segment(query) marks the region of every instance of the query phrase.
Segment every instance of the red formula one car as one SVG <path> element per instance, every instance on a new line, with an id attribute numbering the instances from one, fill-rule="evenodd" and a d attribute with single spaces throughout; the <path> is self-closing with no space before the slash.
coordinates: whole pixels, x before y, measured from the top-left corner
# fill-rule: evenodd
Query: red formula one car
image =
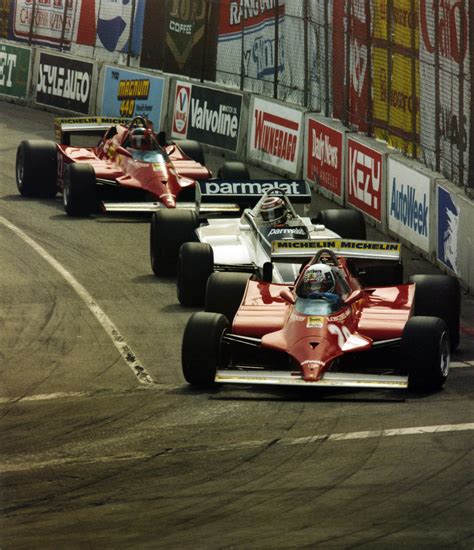
<path id="1" fill-rule="evenodd" d="M 155 134 L 149 121 L 139 116 L 130 121 L 104 117 L 56 119 L 56 141 L 26 140 L 19 144 L 16 161 L 16 176 L 18 189 L 23 196 L 54 197 L 58 191 L 62 193 L 66 214 L 74 216 L 86 216 L 101 207 L 104 211 L 155 211 L 161 207 L 173 208 L 178 207 L 194 208 L 194 189 L 196 181 L 210 178 L 211 173 L 205 166 L 204 154 L 198 142 L 185 140 L 168 144 L 163 133 Z M 101 136 L 98 143 L 91 147 L 71 146 L 71 137 L 78 136 Z M 249 177 L 246 168 L 240 163 L 233 163 L 234 174 L 227 173 L 226 177 Z"/>
<path id="2" fill-rule="evenodd" d="M 245 274 L 229 273 L 213 273 L 209 279 L 206 300 L 206 312 L 195 313 L 187 323 L 182 344 L 182 366 L 185 379 L 194 386 L 216 383 L 300 385 L 311 387 L 403 388 L 417 390 L 440 389 L 448 376 L 450 353 L 459 344 L 460 302 L 460 288 L 457 279 L 442 275 L 416 275 L 407 284 L 385 287 L 363 287 L 357 266 L 358 259 L 387 258 L 393 260 L 400 254 L 400 244 L 338 240 L 323 242 L 306 241 L 278 241 L 273 244 L 274 260 L 306 261 L 309 254 L 314 254 L 303 266 L 295 284 L 291 286 L 250 279 Z"/>

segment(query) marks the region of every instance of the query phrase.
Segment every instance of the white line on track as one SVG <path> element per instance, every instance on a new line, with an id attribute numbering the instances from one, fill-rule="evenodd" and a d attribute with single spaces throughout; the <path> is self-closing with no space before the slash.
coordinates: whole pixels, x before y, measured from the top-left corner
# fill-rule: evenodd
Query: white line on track
<path id="1" fill-rule="evenodd" d="M 211 446 L 207 445 L 200 445 L 185 447 L 163 448 L 161 454 L 158 448 L 149 453 L 141 451 L 99 456 L 86 456 L 83 449 L 69 449 L 60 456 L 53 457 L 49 454 L 11 456 L 7 462 L 0 463 L 0 473 L 10 473 L 40 469 L 50 467 L 58 467 L 73 466 L 83 464 L 94 464 L 115 462 L 148 460 L 163 455 L 181 455 L 189 453 L 201 453 L 239 451 L 264 447 L 281 447 L 299 445 L 306 445 L 319 442 L 334 442 L 402 436 L 413 436 L 470 431 L 474 430 L 474 423 L 468 423 L 380 430 L 327 434 L 323 434 L 306 437 L 269 440 L 244 441 L 232 444 Z M 102 441 L 104 448 L 110 448 L 112 441 Z"/>
<path id="2" fill-rule="evenodd" d="M 30 246 L 62 276 L 81 298 L 112 340 L 113 343 L 121 355 L 140 383 L 145 384 L 151 384 L 155 383 L 153 379 L 148 373 L 122 335 L 114 324 L 100 307 L 88 291 L 53 257 L 40 245 L 20 229 L 5 218 L 0 215 L 0 222 L 14 233 Z"/>

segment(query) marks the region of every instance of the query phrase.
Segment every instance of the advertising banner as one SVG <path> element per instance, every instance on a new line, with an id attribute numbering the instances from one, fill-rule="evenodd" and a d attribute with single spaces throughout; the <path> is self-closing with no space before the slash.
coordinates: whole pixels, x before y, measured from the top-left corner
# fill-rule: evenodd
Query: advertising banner
<path id="1" fill-rule="evenodd" d="M 101 111 L 102 115 L 131 118 L 140 115 L 145 117 L 153 122 L 155 130 L 160 130 L 165 83 L 165 78 L 152 76 L 144 73 L 126 70 L 117 67 L 105 66 Z"/>
<path id="2" fill-rule="evenodd" d="M 188 83 L 178 81 L 176 84 L 175 95 L 175 102 L 174 106 L 171 136 L 174 138 L 179 138 L 184 139 L 187 135 L 188 123 L 191 99 L 191 91 L 192 85 Z"/>
<path id="3" fill-rule="evenodd" d="M 333 72 L 334 117 L 345 120 L 347 109 L 349 112 L 349 122 L 357 127 L 358 131 L 368 131 L 368 126 L 367 122 L 369 105 L 369 80 L 371 76 L 369 73 L 370 3 L 361 0 L 354 2 L 337 1 L 333 3 L 333 66 L 339 68 Z M 349 72 L 349 82 L 345 82 L 345 74 Z M 346 39 L 346 33 L 349 28 L 349 40 Z M 346 71 L 346 63 L 350 64 Z M 349 53 L 345 50 L 349 47 Z"/>
<path id="4" fill-rule="evenodd" d="M 129 40 L 132 36 L 130 53 L 134 55 L 140 55 L 145 0 L 135 0 L 135 2 L 111 0 L 34 0 L 11 0 L 11 14 L 10 38 L 14 40 L 21 40 L 69 50 L 72 44 L 104 48 L 110 52 L 129 52 Z M 135 4 L 135 10 L 132 14 L 132 9 Z M 130 29 L 133 22 L 133 33 Z"/>
<path id="5" fill-rule="evenodd" d="M 418 0 L 393 0 L 391 9 L 396 16 L 390 18 L 386 2 L 375 2 L 374 7 L 374 41 L 377 46 L 373 48 L 373 114 L 376 137 L 386 140 L 391 145 L 411 155 L 417 153 L 413 146 L 413 141 L 419 142 L 419 59 Z"/>
<path id="6" fill-rule="evenodd" d="M 31 39 L 33 43 L 59 47 L 60 46 L 69 48 L 73 38 L 74 26 L 74 17 L 81 9 L 82 0 L 45 0 L 33 2 L 29 0 L 12 0 L 11 5 L 12 12 L 11 38 L 25 41 Z"/>
<path id="7" fill-rule="evenodd" d="M 328 126 L 321 121 L 310 117 L 308 118 L 306 146 L 307 163 L 306 178 L 310 181 L 326 189 L 342 199 L 343 192 L 343 155 L 344 133 Z"/>
<path id="8" fill-rule="evenodd" d="M 36 103 L 84 114 L 89 113 L 94 65 L 85 61 L 41 52 L 39 62 L 36 92 Z"/>
<path id="9" fill-rule="evenodd" d="M 0 94 L 3 94 L 19 98 L 25 98 L 27 94 L 28 81 L 30 65 L 31 51 L 29 48 L 18 47 L 7 44 L 0 44 Z"/>
<path id="10" fill-rule="evenodd" d="M 456 0 L 444 0 L 438 3 L 427 0 L 420 0 L 420 63 L 421 125 L 421 144 L 424 150 L 424 159 L 431 168 L 436 169 L 436 150 L 440 156 L 440 170 L 450 179 L 459 184 L 468 184 L 468 162 L 471 116 L 471 86 L 469 82 L 470 66 L 469 43 L 469 14 L 467 10 L 469 3 Z M 439 69 L 439 119 L 436 120 L 437 107 L 434 86 L 436 79 L 436 67 L 437 57 Z M 438 4 L 438 14 L 436 14 L 436 4 Z"/>
<path id="11" fill-rule="evenodd" d="M 430 190 L 431 178 L 392 158 L 388 158 L 388 223 L 389 229 L 424 251 L 429 253 L 430 231 L 429 225 L 430 219 Z"/>
<path id="12" fill-rule="evenodd" d="M 146 4 L 143 31 L 143 41 L 141 53 L 141 67 L 156 68 L 171 73 L 214 81 L 216 60 L 219 2 L 204 0 L 169 0 L 158 7 L 157 2 L 149 0 Z"/>
<path id="13" fill-rule="evenodd" d="M 347 202 L 373 218 L 378 222 L 382 222 L 382 191 L 384 155 L 378 151 L 369 147 L 348 136 L 347 143 L 346 198 L 347 196 Z"/>
<path id="14" fill-rule="evenodd" d="M 250 158 L 266 163 L 271 166 L 279 168 L 292 173 L 296 173 L 298 164 L 299 141 L 303 127 L 303 115 L 300 111 L 256 97 L 253 101 L 251 113 L 251 127 L 248 150 Z"/>
<path id="15" fill-rule="evenodd" d="M 460 216 L 460 208 L 456 203 L 455 196 L 450 193 L 448 189 L 438 185 L 437 190 L 437 202 L 438 206 L 437 219 L 438 234 L 437 237 L 437 256 L 439 261 L 457 274 L 459 274 L 458 257 L 458 239 Z"/>
<path id="16" fill-rule="evenodd" d="M 217 71 L 219 75 L 219 80 L 225 82 L 232 79 L 233 75 L 238 75 L 239 80 L 242 73 L 247 78 L 246 89 L 257 91 L 262 91 L 262 81 L 267 80 L 273 83 L 275 72 L 275 24 L 277 13 L 276 2 L 272 1 L 264 2 L 254 2 L 232 1 L 230 2 L 220 2 L 220 9 L 217 54 Z M 280 76 L 285 71 L 285 39 L 284 35 L 285 7 L 284 1 L 280 0 L 279 4 L 279 64 L 276 70 Z"/>

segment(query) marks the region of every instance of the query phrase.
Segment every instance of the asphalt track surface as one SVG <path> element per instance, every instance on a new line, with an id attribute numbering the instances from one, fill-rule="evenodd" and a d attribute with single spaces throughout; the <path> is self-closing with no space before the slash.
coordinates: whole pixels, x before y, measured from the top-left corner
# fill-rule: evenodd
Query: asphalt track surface
<path id="1" fill-rule="evenodd" d="M 421 395 L 386 391 L 329 391 L 278 388 L 222 387 L 202 392 L 185 385 L 179 364 L 182 330 L 192 310 L 178 306 L 173 279 L 157 280 L 151 275 L 148 252 L 149 220 L 124 217 L 67 218 L 60 200 L 30 200 L 19 197 L 13 176 L 17 143 L 24 138 L 53 138 L 51 114 L 0 102 L 0 322 L 1 492 L 0 545 L 2 549 L 115 548 L 473 548 L 473 468 L 474 306 L 473 296 L 463 296 L 463 335 L 448 382 L 442 392 Z M 433 272 L 433 268 L 408 251 L 404 258 L 410 272 Z M 137 356 L 126 361 L 119 351 L 120 335 Z M 209 157 L 210 167 L 217 167 L 223 158 Z M 316 196 L 314 204 L 327 204 Z"/>

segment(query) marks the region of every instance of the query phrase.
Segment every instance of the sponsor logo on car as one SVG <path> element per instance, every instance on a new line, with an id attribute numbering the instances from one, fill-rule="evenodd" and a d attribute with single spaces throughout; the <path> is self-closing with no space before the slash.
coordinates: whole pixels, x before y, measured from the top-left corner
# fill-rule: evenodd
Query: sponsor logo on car
<path id="1" fill-rule="evenodd" d="M 295 228 L 287 227 L 283 227 L 281 228 L 273 228 L 269 231 L 268 236 L 282 235 L 282 236 L 286 235 L 290 236 L 294 235 L 307 236 L 307 232 L 308 233 L 306 229 L 301 227 L 293 227 Z"/>
<path id="2" fill-rule="evenodd" d="M 320 240 L 322 241 L 314 240 L 283 240 L 281 241 L 274 241 L 272 245 L 273 251 L 277 251 L 281 249 L 302 249 L 306 248 L 311 249 L 319 249 L 326 248 L 330 249 L 351 250 L 389 251 L 395 252 L 400 251 L 400 243 L 391 243 L 377 242 L 342 240 Z"/>
<path id="3" fill-rule="evenodd" d="M 211 181 L 199 182 L 202 195 L 232 195 L 259 196 L 264 194 L 265 192 L 277 189 L 282 191 L 289 195 L 307 195 L 307 184 L 302 180 L 292 180 L 258 181 L 252 181 L 233 182 L 219 181 Z"/>
<path id="4" fill-rule="evenodd" d="M 333 322 L 341 322 L 345 320 L 346 318 L 350 316 L 351 312 L 352 311 L 350 307 L 347 307 L 344 311 L 337 315 L 328 317 L 328 321 Z"/>
<path id="5" fill-rule="evenodd" d="M 323 317 L 309 316 L 307 319 L 307 328 L 322 328 L 324 324 L 324 319 Z"/>

